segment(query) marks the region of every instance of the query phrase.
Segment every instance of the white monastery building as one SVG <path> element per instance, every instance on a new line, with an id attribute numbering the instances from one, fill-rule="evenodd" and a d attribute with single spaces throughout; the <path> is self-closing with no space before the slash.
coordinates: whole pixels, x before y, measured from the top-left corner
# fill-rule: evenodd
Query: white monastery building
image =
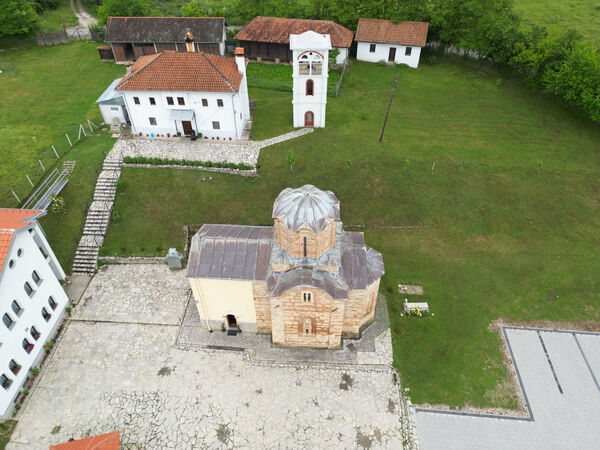
<path id="1" fill-rule="evenodd" d="M 426 44 L 428 28 L 428 22 L 413 22 L 407 21 L 395 24 L 389 20 L 360 18 L 358 24 L 355 39 L 357 43 L 357 60 L 372 62 L 385 62 L 397 64 L 405 64 L 413 68 L 418 67 L 421 50 Z"/>
<path id="2" fill-rule="evenodd" d="M 131 71 L 118 82 L 111 84 L 98 101 L 105 123 L 112 124 L 115 119 L 122 122 L 129 118 L 132 133 L 149 137 L 160 137 L 189 136 L 193 133 L 206 139 L 235 140 L 241 138 L 246 120 L 250 119 L 249 103 L 246 76 L 246 63 L 242 48 L 236 48 L 234 58 L 198 52 L 180 53 L 168 51 L 140 57 L 132 67 Z"/>
<path id="3" fill-rule="evenodd" d="M 2 320 L 0 327 L 0 418 L 9 418 L 31 368 L 36 366 L 44 354 L 44 345 L 56 332 L 68 303 L 68 298 L 59 281 L 65 280 L 65 274 L 47 241 L 44 233 L 36 220 L 45 213 L 39 210 L 0 209 L 0 313 Z"/>
<path id="4" fill-rule="evenodd" d="M 293 127 L 325 127 L 328 74 L 328 54 L 332 48 L 329 34 L 319 34 L 313 31 L 307 31 L 301 34 L 290 34 L 290 48 L 293 54 Z"/>

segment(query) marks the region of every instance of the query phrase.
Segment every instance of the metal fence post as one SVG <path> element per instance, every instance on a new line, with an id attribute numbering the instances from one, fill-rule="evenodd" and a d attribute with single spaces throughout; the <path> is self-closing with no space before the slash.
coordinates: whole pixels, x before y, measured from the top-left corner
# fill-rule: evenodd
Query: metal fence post
<path id="1" fill-rule="evenodd" d="M 19 204 L 21 203 L 20 199 L 19 198 L 15 192 L 14 191 L 13 189 L 12 192 L 12 193 L 16 199 Z"/>
<path id="2" fill-rule="evenodd" d="M 33 183 L 27 174 L 25 175 L 27 179 L 31 185 L 33 188 L 34 186 L 34 184 Z"/>
<path id="3" fill-rule="evenodd" d="M 46 171 L 46 170 L 41 160 L 38 160 L 38 161 L 40 164 L 44 172 Z"/>
<path id="4" fill-rule="evenodd" d="M 57 157 L 58 160 L 59 156 L 53 144 L 52 147 L 52 148 L 56 157 Z"/>
<path id="5" fill-rule="evenodd" d="M 73 145 L 67 133 L 65 133 L 65 135 L 71 147 L 73 146 Z"/>

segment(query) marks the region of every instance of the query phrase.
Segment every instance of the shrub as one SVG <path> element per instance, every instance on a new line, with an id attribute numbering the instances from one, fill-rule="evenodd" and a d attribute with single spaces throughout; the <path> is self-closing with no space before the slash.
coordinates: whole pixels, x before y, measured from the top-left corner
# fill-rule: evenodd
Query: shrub
<path id="1" fill-rule="evenodd" d="M 112 210 L 111 212 L 111 216 L 110 218 L 111 222 L 116 223 L 118 223 L 120 220 L 120 213 L 116 210 Z"/>
<path id="2" fill-rule="evenodd" d="M 64 198 L 57 195 L 58 194 L 53 194 L 50 198 L 50 203 L 49 210 L 52 214 L 59 215 L 64 215 L 66 212 L 66 204 Z"/>
<path id="3" fill-rule="evenodd" d="M 211 168 L 219 168 L 239 170 L 252 170 L 253 167 L 244 163 L 235 163 L 224 161 L 219 162 L 191 160 L 176 160 L 164 158 L 152 157 L 145 157 L 141 156 L 135 157 L 126 156 L 123 160 L 125 164 L 137 164 L 160 165 L 166 165 L 187 166 Z"/>
<path id="4" fill-rule="evenodd" d="M 101 256 L 107 256 L 108 252 L 108 249 L 107 251 L 106 247 L 103 246 L 99 248 L 98 255 Z"/>

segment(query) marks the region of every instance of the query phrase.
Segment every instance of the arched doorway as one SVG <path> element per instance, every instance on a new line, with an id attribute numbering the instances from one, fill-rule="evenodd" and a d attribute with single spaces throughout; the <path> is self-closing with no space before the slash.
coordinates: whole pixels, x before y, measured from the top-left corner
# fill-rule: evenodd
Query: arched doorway
<path id="1" fill-rule="evenodd" d="M 314 113 L 311 111 L 307 111 L 305 114 L 305 126 L 310 127 L 310 126 L 314 126 Z"/>

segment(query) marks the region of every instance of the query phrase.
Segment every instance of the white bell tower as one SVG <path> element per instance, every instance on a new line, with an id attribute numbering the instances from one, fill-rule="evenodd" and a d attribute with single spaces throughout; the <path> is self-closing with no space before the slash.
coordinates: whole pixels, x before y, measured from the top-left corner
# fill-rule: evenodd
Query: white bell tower
<path id="1" fill-rule="evenodd" d="M 325 127 L 326 106 L 327 100 L 328 65 L 328 53 L 332 48 L 329 34 L 319 34 L 313 31 L 307 31 L 301 34 L 290 34 L 290 48 L 293 53 L 293 127 L 300 127 L 310 126 L 319 127 Z"/>

